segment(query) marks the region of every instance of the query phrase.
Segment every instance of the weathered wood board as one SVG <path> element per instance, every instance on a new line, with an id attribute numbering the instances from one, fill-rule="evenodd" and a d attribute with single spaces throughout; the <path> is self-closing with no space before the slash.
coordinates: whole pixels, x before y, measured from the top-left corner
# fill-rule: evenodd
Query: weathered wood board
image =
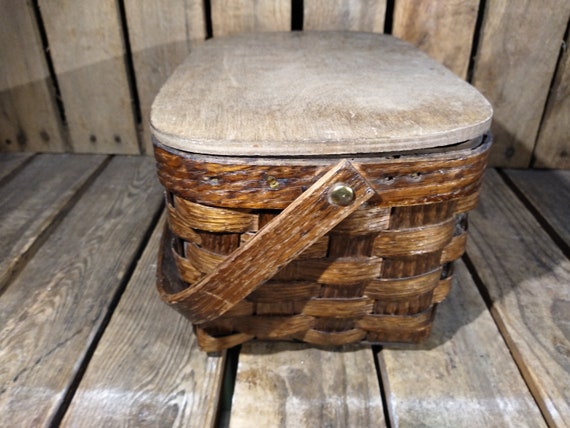
<path id="1" fill-rule="evenodd" d="M 0 248 L 0 294 L 9 280 L 25 262 L 27 254 L 40 244 L 51 227 L 57 219 L 62 217 L 77 192 L 102 163 L 105 157 L 99 156 L 49 155 L 45 154 L 37 156 L 5 186 L 0 187 L 0 234 L 2 241 Z"/>
<path id="2" fill-rule="evenodd" d="M 439 62 L 443 64 L 463 79 L 467 78 L 467 74 L 479 5 L 479 0 L 454 0 L 442 2 L 435 1 L 397 0 L 394 7 L 393 26 L 392 34 L 413 44 Z"/>
<path id="3" fill-rule="evenodd" d="M 506 170 L 507 174 L 517 187 L 532 204 L 558 235 L 570 247 L 570 171 L 560 170 L 553 171 L 533 170 Z"/>
<path id="4" fill-rule="evenodd" d="M 23 270 L 0 297 L 0 369 L 0 415 L 13 426 L 24 427 L 49 426 L 54 420 L 68 390 L 81 366 L 82 362 L 109 310 L 110 305 L 133 261 L 148 228 L 161 203 L 161 191 L 154 175 L 152 160 L 138 157 L 118 157 L 113 159 L 33 257 Z"/>
<path id="5" fill-rule="evenodd" d="M 74 152 L 133 154 L 139 153 L 132 101 L 127 74 L 125 58 L 125 49 L 117 2 L 113 0 L 102 0 L 94 2 L 79 2 L 72 0 L 53 1 L 47 0 L 40 0 L 39 4 L 47 35 L 54 68 L 57 74 L 73 149 Z"/>
<path id="6" fill-rule="evenodd" d="M 364 346 L 345 346 L 332 351 L 304 345 L 288 343 L 248 342 L 242 346 L 239 361 L 230 422 L 230 428 L 251 427 L 253 421 L 260 426 L 275 427 L 378 427 L 385 426 L 380 390 L 376 374 L 372 350 Z"/>
<path id="7" fill-rule="evenodd" d="M 164 222 L 164 215 L 155 230 L 115 311 L 112 320 L 100 342 L 63 422 L 63 426 L 75 427 L 84 426 L 87 420 L 91 426 L 178 426 L 204 428 L 213 426 L 218 405 L 218 397 L 224 363 L 224 355 L 210 356 L 199 349 L 189 321 L 167 307 L 159 298 L 155 288 L 157 253 Z M 135 391 L 133 395 L 123 391 Z"/>
<path id="8" fill-rule="evenodd" d="M 20 152 L 21 153 L 9 153 L 5 152 L 0 154 L 0 183 L 7 179 L 33 157 L 33 154 Z"/>
<path id="9" fill-rule="evenodd" d="M 61 119 L 56 105 L 55 94 L 31 2 L 23 1 L 0 0 L 0 151 L 65 151 L 67 147 L 61 128 Z"/>
<path id="10" fill-rule="evenodd" d="M 553 426 L 570 426 L 570 361 L 568 357 L 570 350 L 570 262 L 496 173 L 490 169 L 485 178 L 485 183 L 478 208 L 471 213 L 470 236 L 467 246 L 467 252 L 485 287 L 492 305 L 491 312 L 537 402 L 549 424 Z"/>
<path id="11" fill-rule="evenodd" d="M 181 2 L 169 2 L 159 1 L 155 2 L 132 0 L 125 0 L 125 7 L 129 37 L 135 74 L 141 113 L 142 137 L 142 147 L 147 154 L 152 154 L 152 146 L 149 125 L 150 107 L 155 96 L 164 82 L 189 53 L 193 44 L 203 41 L 206 36 L 206 28 L 203 1 L 199 0 L 193 0 Z"/>
<path id="12" fill-rule="evenodd" d="M 303 29 L 324 31 L 333 30 L 360 31 L 383 33 L 386 9 L 386 0 L 303 0 L 304 8 Z"/>
<path id="13" fill-rule="evenodd" d="M 495 137 L 495 146 L 490 157 L 491 166 L 529 167 L 539 126 L 570 14 L 570 3 L 566 0 L 547 0 L 541 1 L 521 0 L 512 2 L 489 1 L 485 2 L 485 10 L 473 76 L 473 83 L 492 103 L 495 111 L 492 129 Z"/>
<path id="14" fill-rule="evenodd" d="M 560 168 L 570 169 L 570 54 L 568 45 L 570 42 L 570 32 L 562 48 L 563 53 L 558 66 L 555 80 L 549 94 L 545 113 L 541 126 L 534 153 L 535 160 L 534 167 Z"/>
<path id="15" fill-rule="evenodd" d="M 215 37 L 247 32 L 283 31 L 287 31 L 291 29 L 291 0 L 211 0 L 211 15 L 213 36 Z"/>
<path id="16" fill-rule="evenodd" d="M 466 267 L 461 261 L 456 264 L 454 282 L 451 293 L 438 309 L 431 336 L 423 345 L 386 346 L 379 354 L 380 365 L 387 395 L 387 400 L 392 426 L 405 427 L 427 426 L 434 427 L 531 426 L 535 427 L 546 426 L 545 422 L 494 323 Z"/>

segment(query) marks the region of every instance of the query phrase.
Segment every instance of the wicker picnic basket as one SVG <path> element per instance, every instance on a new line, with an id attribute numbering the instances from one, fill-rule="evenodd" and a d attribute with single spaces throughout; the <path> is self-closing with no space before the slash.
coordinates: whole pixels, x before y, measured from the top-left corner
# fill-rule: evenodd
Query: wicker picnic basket
<path id="1" fill-rule="evenodd" d="M 301 341 L 319 345 L 339 345 L 357 342 L 418 342 L 429 335 L 437 306 L 450 291 L 454 260 L 462 255 L 466 242 L 467 212 L 475 207 L 491 141 L 487 134 L 493 110 L 476 90 L 408 44 L 386 35 L 336 32 L 251 34 L 210 40 L 195 49 L 164 86 L 153 104 L 151 119 L 158 175 L 165 189 L 168 219 L 159 256 L 158 289 L 164 301 L 193 321 L 200 346 L 207 351 L 218 351 L 252 339 Z"/>

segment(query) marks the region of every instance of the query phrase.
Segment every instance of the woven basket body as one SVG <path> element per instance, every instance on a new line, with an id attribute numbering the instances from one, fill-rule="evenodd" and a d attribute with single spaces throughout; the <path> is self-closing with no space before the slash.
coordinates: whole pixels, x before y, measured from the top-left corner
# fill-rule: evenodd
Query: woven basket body
<path id="1" fill-rule="evenodd" d="M 158 175 L 166 191 L 168 221 L 160 254 L 158 288 L 162 299 L 191 320 L 203 350 L 218 351 L 252 339 L 301 341 L 321 345 L 339 345 L 356 342 L 416 342 L 429 335 L 437 304 L 445 298 L 451 285 L 452 262 L 464 252 L 468 211 L 475 207 L 490 144 L 489 129 L 492 113 L 491 105 L 472 87 L 407 43 L 385 35 L 347 32 L 250 34 L 209 40 L 194 49 L 161 90 L 152 106 L 151 118 Z"/>
<path id="2" fill-rule="evenodd" d="M 217 351 L 254 338 L 274 340 L 297 340 L 320 345 L 338 345 L 355 342 L 418 342 L 429 335 L 436 307 L 449 292 L 453 271 L 452 262 L 463 254 L 467 233 L 467 213 L 476 203 L 490 140 L 485 136 L 441 152 L 404 154 L 373 158 L 353 158 L 351 162 L 375 191 L 373 196 L 242 300 L 218 318 L 195 325 L 200 345 L 206 351 Z M 175 302 L 177 293 L 189 290 L 273 219 L 318 179 L 336 160 L 305 160 L 287 165 L 282 161 L 258 159 L 248 164 L 248 159 L 233 160 L 209 158 L 183 153 L 157 144 L 155 150 L 160 180 L 167 190 L 168 227 L 165 233 L 160 264 L 159 289 L 166 302 Z M 288 250 L 280 246 L 266 248 L 268 261 L 276 253 Z M 191 317 L 191 313 L 183 307 L 179 311 Z"/>

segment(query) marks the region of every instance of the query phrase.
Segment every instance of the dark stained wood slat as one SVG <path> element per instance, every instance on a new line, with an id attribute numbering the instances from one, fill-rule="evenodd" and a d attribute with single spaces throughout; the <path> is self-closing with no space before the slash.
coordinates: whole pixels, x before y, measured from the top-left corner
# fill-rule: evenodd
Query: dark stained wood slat
<path id="1" fill-rule="evenodd" d="M 34 155 L 31 153 L 0 153 L 0 183 L 7 177 L 9 176 L 20 167 Z"/>
<path id="2" fill-rule="evenodd" d="M 507 174 L 524 195 L 548 222 L 559 236 L 570 246 L 570 170 L 545 171 L 537 170 L 507 170 Z"/>
<path id="3" fill-rule="evenodd" d="M 161 204 L 161 192 L 153 170 L 154 165 L 151 159 L 140 157 L 115 157 L 94 182 L 11 285 L 0 298 L 0 368 L 0 415 L 13 426 L 49 426 L 77 372 L 93 338 L 107 314 L 108 308 L 135 256 L 154 215 Z"/>
<path id="4" fill-rule="evenodd" d="M 230 422 L 230 428 L 252 427 L 252 422 L 265 427 L 378 427 L 385 426 L 380 392 L 371 348 L 359 346 L 345 346 L 334 351 L 308 347 L 304 344 L 255 342 L 244 343 L 240 354 Z"/>
<path id="5" fill-rule="evenodd" d="M 84 376 L 63 422 L 63 426 L 75 427 L 84 425 L 87 420 L 91 426 L 179 426 L 203 428 L 214 425 L 224 356 L 210 356 L 199 349 L 193 333 L 191 323 L 167 307 L 159 298 L 155 288 L 157 251 L 164 221 L 163 217 L 155 230 L 142 256 L 122 298 Z"/>
<path id="6" fill-rule="evenodd" d="M 103 162 L 105 156 L 89 156 L 57 155 L 43 154 L 36 157 L 6 185 L 0 188 L 0 234 L 2 241 L 0 248 L 0 291 L 6 286 L 11 276 L 18 270 L 18 266 L 25 260 L 25 256 L 58 216 L 63 209 L 68 205 L 76 193 Z"/>
<path id="7" fill-rule="evenodd" d="M 387 347 L 378 354 L 382 370 L 393 426 L 473 427 L 492 426 L 545 426 L 545 422 L 498 331 L 477 289 L 464 264 L 460 262 L 456 264 L 454 285 L 447 299 L 439 306 L 430 338 L 420 346 Z"/>
<path id="8" fill-rule="evenodd" d="M 492 304 L 491 311 L 518 365 L 549 424 L 553 426 L 570 426 L 570 361 L 568 357 L 570 350 L 570 298 L 570 262 L 505 184 L 494 170 L 487 173 L 479 207 L 471 213 L 470 236 L 467 247 L 467 252 L 486 288 Z"/>

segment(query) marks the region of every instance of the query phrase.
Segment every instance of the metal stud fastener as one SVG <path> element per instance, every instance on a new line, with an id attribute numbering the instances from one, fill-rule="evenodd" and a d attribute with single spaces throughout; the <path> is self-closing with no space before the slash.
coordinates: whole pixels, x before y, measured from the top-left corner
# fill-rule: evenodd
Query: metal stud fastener
<path id="1" fill-rule="evenodd" d="M 347 185 L 342 183 L 337 183 L 330 189 L 329 194 L 329 198 L 331 203 L 342 206 L 347 206 L 351 204 L 355 199 L 355 195 L 353 189 Z"/>
<path id="2" fill-rule="evenodd" d="M 266 181 L 268 185 L 271 190 L 278 190 L 279 188 L 279 181 L 273 176 L 268 176 Z"/>

